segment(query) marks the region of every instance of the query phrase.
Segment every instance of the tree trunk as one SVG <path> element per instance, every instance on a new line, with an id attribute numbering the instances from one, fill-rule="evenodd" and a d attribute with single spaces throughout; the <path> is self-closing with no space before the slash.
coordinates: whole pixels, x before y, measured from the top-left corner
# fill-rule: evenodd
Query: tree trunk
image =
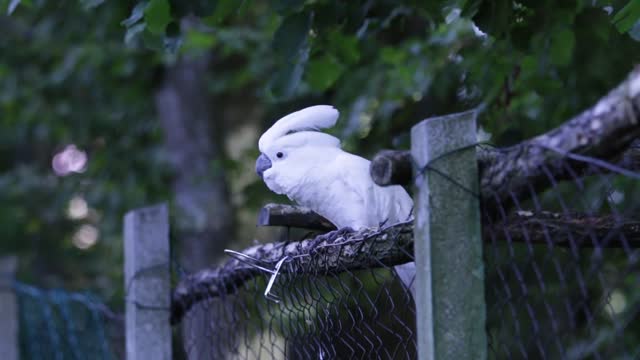
<path id="1" fill-rule="evenodd" d="M 170 162 L 175 172 L 173 181 L 174 203 L 174 226 L 177 243 L 178 262 L 190 273 L 214 265 L 215 261 L 224 254 L 223 249 L 233 240 L 234 214 L 230 201 L 230 197 L 222 163 L 222 136 L 217 131 L 215 124 L 220 124 L 222 120 L 216 117 L 221 111 L 213 111 L 206 86 L 206 73 L 209 61 L 208 55 L 194 58 L 184 58 L 165 71 L 163 82 L 157 90 L 155 98 L 158 115 L 165 134 L 166 148 Z M 208 358 L 210 344 L 195 341 L 208 331 L 208 321 L 214 321 L 215 315 L 205 311 L 206 303 L 200 308 L 194 308 L 194 314 L 183 325 L 183 341 L 188 345 L 188 354 L 189 359 Z"/>
<path id="2" fill-rule="evenodd" d="M 180 260 L 181 265 L 188 264 L 191 271 L 210 266 L 233 238 L 233 215 L 227 183 L 221 162 L 222 156 L 221 134 L 217 134 L 213 125 L 222 119 L 216 119 L 210 106 L 210 98 L 207 94 L 205 79 L 208 57 L 200 57 L 180 61 L 166 71 L 164 82 L 156 94 L 156 103 L 160 121 L 165 133 L 168 156 L 175 172 L 173 185 Z"/>

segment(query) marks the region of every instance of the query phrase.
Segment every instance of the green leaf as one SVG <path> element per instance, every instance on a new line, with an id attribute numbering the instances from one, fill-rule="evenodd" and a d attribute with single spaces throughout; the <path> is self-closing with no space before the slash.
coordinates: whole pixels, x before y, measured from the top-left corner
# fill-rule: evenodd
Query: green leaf
<path id="1" fill-rule="evenodd" d="M 208 50 L 216 44 L 217 40 L 215 34 L 202 32 L 194 29 L 190 29 L 185 36 L 184 51 L 201 51 Z"/>
<path id="2" fill-rule="evenodd" d="M 538 62 L 534 56 L 528 55 L 523 58 L 520 63 L 521 69 L 522 72 L 526 74 L 532 73 L 536 73 L 537 70 L 539 66 Z"/>
<path id="3" fill-rule="evenodd" d="M 286 66 L 282 66 L 279 71 L 276 72 L 269 85 L 268 90 L 270 96 L 275 99 L 284 100 L 288 99 L 294 95 L 301 81 L 306 66 L 308 61 L 310 49 L 308 42 L 305 41 L 301 46 L 298 53 Z"/>
<path id="4" fill-rule="evenodd" d="M 129 17 L 121 22 L 121 26 L 122 25 L 128 28 L 134 25 L 135 24 L 144 17 L 144 12 L 147 5 L 147 2 L 140 2 L 133 8 L 131 13 Z"/>
<path id="5" fill-rule="evenodd" d="M 512 20 L 513 4 L 511 0 L 496 0 L 492 1 L 484 1 L 477 7 L 476 12 L 473 18 L 474 23 L 484 32 L 497 37 L 508 30 Z"/>
<path id="6" fill-rule="evenodd" d="M 218 0 L 215 10 L 213 14 L 203 19 L 206 24 L 212 26 L 219 25 L 229 17 L 233 12 L 238 10 L 237 0 Z"/>
<path id="7" fill-rule="evenodd" d="M 274 0 L 271 2 L 275 11 L 281 14 L 289 13 L 293 11 L 299 11 L 307 0 Z"/>
<path id="8" fill-rule="evenodd" d="M 177 22 L 174 21 L 168 24 L 166 28 L 166 33 L 164 36 L 164 43 L 165 53 L 172 54 L 176 54 L 181 47 L 183 42 L 183 37 L 181 32 L 180 27 Z"/>
<path id="9" fill-rule="evenodd" d="M 135 46 L 137 41 L 142 33 L 146 27 L 145 23 L 141 23 L 135 25 L 128 28 L 125 34 L 124 41 L 125 45 L 129 47 L 133 47 Z"/>
<path id="10" fill-rule="evenodd" d="M 392 65 L 399 65 L 403 63 L 407 59 L 407 55 L 406 50 L 393 47 L 383 47 L 380 52 L 380 59 L 385 63 Z"/>
<path id="11" fill-rule="evenodd" d="M 32 4 L 31 0 L 11 0 L 8 5 L 7 10 L 7 15 L 12 15 L 12 14 L 18 6 L 19 5 L 27 6 L 31 6 Z"/>
<path id="12" fill-rule="evenodd" d="M 299 53 L 306 43 L 311 25 L 312 18 L 310 14 L 302 12 L 286 17 L 274 34 L 273 45 L 275 51 L 285 59 L 293 59 Z"/>
<path id="13" fill-rule="evenodd" d="M 309 63 L 306 75 L 307 81 L 312 88 L 319 91 L 324 91 L 333 85 L 344 72 L 345 68 L 336 58 L 330 55 L 329 55 L 313 60 Z"/>
<path id="14" fill-rule="evenodd" d="M 481 0 L 472 0 L 468 1 L 465 1 L 465 4 L 463 5 L 462 10 L 460 16 L 463 17 L 472 17 L 477 13 L 480 6 L 482 2 Z"/>
<path id="15" fill-rule="evenodd" d="M 164 34 L 166 27 L 171 21 L 171 13 L 169 4 L 167 0 L 151 0 L 147 6 L 144 12 L 144 16 L 147 28 L 151 33 L 156 34 Z"/>
<path id="16" fill-rule="evenodd" d="M 211 15 L 217 8 L 219 1 L 217 0 L 168 0 L 170 4 L 170 7 L 173 11 L 174 16 L 178 18 L 191 15 L 194 15 L 198 17 L 206 17 Z M 236 9 L 238 6 L 238 1 L 235 1 Z"/>
<path id="17" fill-rule="evenodd" d="M 354 64 L 358 62 L 360 58 L 360 54 L 358 46 L 358 39 L 352 35 L 346 35 L 338 31 L 331 31 L 328 36 L 328 46 L 331 52 L 335 54 L 339 59 L 349 64 Z"/>
<path id="18" fill-rule="evenodd" d="M 159 34 L 148 31 L 144 31 L 141 35 L 142 35 L 142 40 L 146 48 L 160 52 L 164 52 L 165 49 L 164 38 L 163 34 Z"/>
<path id="19" fill-rule="evenodd" d="M 552 37 L 551 42 L 550 57 L 551 55 L 551 62 L 556 65 L 562 66 L 566 65 L 571 61 L 575 44 L 575 40 L 574 33 L 569 29 L 562 29 L 556 34 Z"/>
<path id="20" fill-rule="evenodd" d="M 103 4 L 106 1 L 104 0 L 81 0 L 81 4 L 82 3 L 84 8 L 88 10 L 96 8 Z"/>
<path id="21" fill-rule="evenodd" d="M 635 24 L 629 32 L 629 35 L 636 41 L 640 41 L 640 20 L 635 23 Z"/>
<path id="22" fill-rule="evenodd" d="M 437 20 L 441 20 L 443 10 L 447 4 L 452 2 L 451 1 L 441 0 L 412 0 L 407 2 L 413 7 L 420 9 L 431 17 Z"/>
<path id="23" fill-rule="evenodd" d="M 625 33 L 632 29 L 635 24 L 640 20 L 640 1 L 636 0 L 630 0 L 629 3 L 625 6 L 613 17 L 612 21 L 615 25 L 620 33 Z"/>

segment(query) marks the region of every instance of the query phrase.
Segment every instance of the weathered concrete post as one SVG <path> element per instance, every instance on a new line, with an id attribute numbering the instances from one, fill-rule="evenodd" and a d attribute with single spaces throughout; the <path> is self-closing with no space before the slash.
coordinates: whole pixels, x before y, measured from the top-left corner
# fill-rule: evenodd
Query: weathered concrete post
<path id="1" fill-rule="evenodd" d="M 154 359 L 161 360 L 172 360 L 171 333 L 171 327 L 169 321 L 170 293 L 171 293 L 170 276 L 169 223 L 167 204 L 161 204 L 155 206 L 134 210 L 126 214 L 124 220 L 126 309 L 126 347 L 127 359 L 132 360 Z"/>
<path id="2" fill-rule="evenodd" d="M 7 360 L 19 360 L 19 318 L 17 300 L 15 292 L 13 288 L 13 283 L 17 266 L 17 256 L 8 256 L 0 258 L 0 350 L 1 358 Z"/>
<path id="3" fill-rule="evenodd" d="M 414 126 L 411 133 L 412 155 L 416 163 L 415 222 L 416 304 L 418 347 L 419 359 L 444 360 L 487 359 L 487 343 L 485 329 L 484 275 L 478 192 L 478 173 L 475 147 L 476 139 L 476 113 L 471 111 L 452 115 L 427 119 Z"/>

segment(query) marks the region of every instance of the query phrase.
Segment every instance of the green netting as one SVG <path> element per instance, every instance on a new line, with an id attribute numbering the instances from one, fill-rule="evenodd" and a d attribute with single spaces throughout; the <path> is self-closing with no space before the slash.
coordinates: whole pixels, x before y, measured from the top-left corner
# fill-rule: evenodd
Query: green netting
<path id="1" fill-rule="evenodd" d="M 69 292 L 62 290 L 45 290 L 21 283 L 15 283 L 15 291 L 18 299 L 20 328 L 20 353 L 21 359 L 53 359 L 57 360 L 76 359 L 121 359 L 124 346 L 124 330 L 121 317 L 112 313 L 106 306 L 93 295 L 89 293 Z"/>

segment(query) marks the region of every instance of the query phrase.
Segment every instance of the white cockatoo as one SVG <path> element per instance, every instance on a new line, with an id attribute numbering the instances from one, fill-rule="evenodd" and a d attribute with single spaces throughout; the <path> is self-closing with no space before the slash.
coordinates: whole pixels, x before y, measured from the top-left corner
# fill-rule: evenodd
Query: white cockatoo
<path id="1" fill-rule="evenodd" d="M 309 208 L 326 218 L 339 229 L 349 228 L 355 230 L 370 228 L 377 228 L 383 224 L 389 225 L 410 220 L 413 204 L 411 198 L 402 186 L 380 187 L 371 180 L 369 169 L 370 161 L 342 150 L 338 138 L 317 130 L 335 126 L 339 113 L 334 107 L 326 105 L 316 105 L 290 114 L 280 119 L 260 137 L 258 144 L 261 153 L 256 162 L 256 172 L 264 181 L 269 189 L 279 194 L 283 194 L 298 204 Z M 412 282 L 415 272 L 414 262 L 394 267 L 403 284 L 413 290 Z"/>

